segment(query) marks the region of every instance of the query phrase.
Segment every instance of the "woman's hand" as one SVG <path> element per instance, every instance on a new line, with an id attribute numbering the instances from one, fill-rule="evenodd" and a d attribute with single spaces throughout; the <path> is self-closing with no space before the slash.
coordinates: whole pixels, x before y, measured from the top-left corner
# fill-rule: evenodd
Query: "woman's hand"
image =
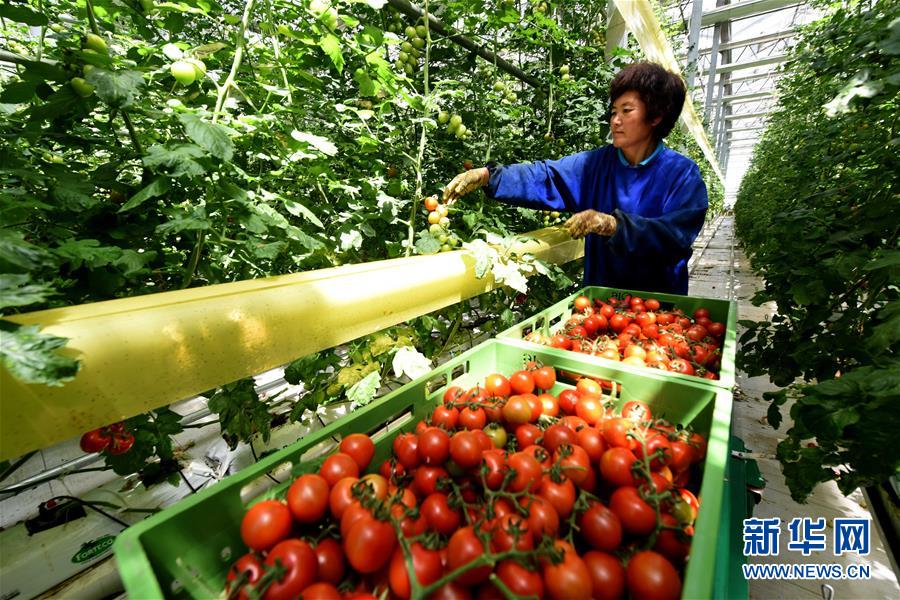
<path id="1" fill-rule="evenodd" d="M 463 196 L 482 187 L 487 184 L 489 177 L 489 173 L 486 167 L 471 169 L 456 176 L 446 187 L 443 193 L 443 200 L 448 206 L 453 204 L 457 200 Z"/>
<path id="2" fill-rule="evenodd" d="M 611 236 L 616 232 L 617 226 L 616 218 L 611 215 L 593 210 L 585 210 L 574 215 L 565 222 L 564 226 L 573 238 L 580 238 L 592 233 L 607 237 Z"/>

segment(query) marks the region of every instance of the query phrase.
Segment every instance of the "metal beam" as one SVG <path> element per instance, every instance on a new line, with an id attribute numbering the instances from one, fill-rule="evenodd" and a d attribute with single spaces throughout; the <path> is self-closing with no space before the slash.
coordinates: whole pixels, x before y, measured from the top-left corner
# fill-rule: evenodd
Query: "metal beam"
<path id="1" fill-rule="evenodd" d="M 483 58 L 514 77 L 535 88 L 543 88 L 541 82 L 527 74 L 516 66 L 510 63 L 493 52 L 482 47 L 466 37 L 454 32 L 451 27 L 444 24 L 429 13 L 429 28 L 438 34 L 444 36 L 451 41 Z M 400 12 L 415 20 L 424 17 L 424 10 L 412 4 L 406 0 L 388 0 L 388 3 Z"/>
<path id="2" fill-rule="evenodd" d="M 730 79 L 731 84 L 736 84 L 759 79 L 764 79 L 770 77 L 777 79 L 781 76 L 781 72 L 772 71 L 763 73 L 759 73 L 747 76 L 737 77 Z"/>
<path id="3" fill-rule="evenodd" d="M 727 21 L 732 21 L 779 10 L 801 4 L 796 0 L 748 0 L 716 8 L 702 13 L 701 26 L 706 27 Z"/>
<path id="4" fill-rule="evenodd" d="M 729 42 L 720 46 L 720 51 L 731 50 L 757 44 L 762 44 L 792 37 L 797 33 L 793 30 L 786 31 L 775 33 L 748 39 Z M 700 54 L 709 54 L 710 48 L 700 49 Z"/>
<path id="5" fill-rule="evenodd" d="M 735 114 L 727 115 L 724 120 L 728 121 L 746 119 L 765 117 L 769 116 L 770 111 L 765 111 L 761 112 L 744 114 Z"/>
<path id="6" fill-rule="evenodd" d="M 707 77 L 706 89 L 707 93 L 706 101 L 704 109 L 705 121 L 709 123 L 711 109 L 713 104 L 714 86 L 718 60 L 718 46 L 720 42 L 721 26 L 717 24 L 714 29 L 712 51 L 710 67 L 705 73 Z"/>
<path id="7" fill-rule="evenodd" d="M 41 325 L 44 332 L 69 339 L 63 353 L 82 360 L 82 367 L 75 379 L 59 387 L 26 384 L 13 377 L 8 370 L 0 366 L 0 461 L 74 437 L 91 429 L 151 410 L 245 377 L 252 376 L 294 360 L 474 297 L 498 286 L 491 273 L 480 279 L 476 276 L 475 257 L 466 250 L 432 254 L 120 299 L 3 317 L 21 325 Z M 571 239 L 563 228 L 552 227 L 527 234 L 513 249 L 518 254 L 530 253 L 547 262 L 563 263 L 583 256 L 583 242 Z"/>
<path id="8" fill-rule="evenodd" d="M 767 128 L 764 126 L 751 126 L 753 127 L 732 128 L 726 129 L 727 133 L 743 132 L 754 131 L 761 131 Z"/>
<path id="9" fill-rule="evenodd" d="M 607 5 L 607 20 L 606 43 L 605 54 L 607 62 L 613 61 L 614 55 L 614 51 L 617 47 L 624 46 L 628 32 L 627 25 L 624 18 L 615 1 L 616 0 L 608 0 Z"/>
<path id="10" fill-rule="evenodd" d="M 774 98 L 776 93 L 773 89 L 764 91 L 741 94 L 736 94 L 724 96 L 722 99 L 723 102 L 733 104 L 753 101 Z M 733 83 L 731 80 L 729 83 Z"/>
<path id="11" fill-rule="evenodd" d="M 686 82 L 688 89 L 692 88 L 694 84 L 694 80 L 698 73 L 699 42 L 701 26 L 702 8 L 702 0 L 697 0 L 692 3 L 692 10 L 689 25 L 689 46 L 686 65 L 687 77 Z"/>
<path id="12" fill-rule="evenodd" d="M 720 74 L 729 73 L 740 70 L 744 70 L 784 62 L 791 57 L 787 54 L 779 54 L 740 63 L 732 63 L 719 65 L 715 72 Z"/>

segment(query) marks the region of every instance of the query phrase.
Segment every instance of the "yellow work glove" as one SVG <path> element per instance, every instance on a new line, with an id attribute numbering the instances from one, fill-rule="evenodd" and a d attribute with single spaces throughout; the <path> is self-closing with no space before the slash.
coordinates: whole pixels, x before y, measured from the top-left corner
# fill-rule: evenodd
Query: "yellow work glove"
<path id="1" fill-rule="evenodd" d="M 617 226 L 616 218 L 611 215 L 593 210 L 585 210 L 574 215 L 565 222 L 564 226 L 573 238 L 580 238 L 592 233 L 607 237 L 611 236 L 616 232 Z"/>
<path id="2" fill-rule="evenodd" d="M 489 173 L 486 167 L 471 169 L 459 174 L 447 185 L 443 193 L 443 199 L 446 204 L 450 205 L 463 196 L 486 185 L 489 178 Z"/>

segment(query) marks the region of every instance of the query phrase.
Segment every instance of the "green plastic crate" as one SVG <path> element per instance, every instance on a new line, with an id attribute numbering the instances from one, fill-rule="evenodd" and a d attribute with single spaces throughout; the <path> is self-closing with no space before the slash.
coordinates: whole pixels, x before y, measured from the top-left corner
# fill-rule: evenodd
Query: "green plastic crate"
<path id="1" fill-rule="evenodd" d="M 370 433 L 377 445 L 373 468 L 391 453 L 391 442 L 398 433 L 410 430 L 439 403 L 448 385 L 474 386 L 492 372 L 510 374 L 532 359 L 571 372 L 614 381 L 621 385 L 620 404 L 634 398 L 648 402 L 656 415 L 665 415 L 674 421 L 692 425 L 698 432 L 708 435 L 708 451 L 700 493 L 701 505 L 683 590 L 686 598 L 708 597 L 712 592 L 716 543 L 719 532 L 728 449 L 732 396 L 727 390 L 665 377 L 651 371 L 636 372 L 618 368 L 615 364 L 587 365 L 574 360 L 575 353 L 565 357 L 540 346 L 528 349 L 492 339 L 334 423 L 205 490 L 187 498 L 123 532 L 113 546 L 121 577 L 130 598 L 189 597 L 202 598 L 215 596 L 222 590 L 229 565 L 245 551 L 239 532 L 240 521 L 248 505 L 260 499 L 283 496 L 291 480 L 299 474 L 317 469 L 326 452 L 335 446 L 342 435 L 357 432 Z M 553 392 L 558 393 L 569 386 L 559 382 Z"/>
<path id="2" fill-rule="evenodd" d="M 549 335 L 558 331 L 571 316 L 573 311 L 573 300 L 581 294 L 593 299 L 605 300 L 612 296 L 623 297 L 626 293 L 643 298 L 655 298 L 661 303 L 661 307 L 666 309 L 677 307 L 689 314 L 702 306 L 709 310 L 711 320 L 721 322 L 727 327 L 723 342 L 721 364 L 718 380 L 709 380 L 692 376 L 663 371 L 665 376 L 690 381 L 700 381 L 705 384 L 732 390 L 735 383 L 735 371 L 737 310 L 737 303 L 733 301 L 595 286 L 585 288 L 499 334 L 496 338 L 526 344 L 530 347 L 538 345 L 524 340 L 525 336 L 534 331 Z M 579 353 L 571 353 L 579 355 L 589 362 L 600 364 L 615 364 L 616 361 Z M 566 350 L 555 349 L 558 353 L 570 353 Z"/>

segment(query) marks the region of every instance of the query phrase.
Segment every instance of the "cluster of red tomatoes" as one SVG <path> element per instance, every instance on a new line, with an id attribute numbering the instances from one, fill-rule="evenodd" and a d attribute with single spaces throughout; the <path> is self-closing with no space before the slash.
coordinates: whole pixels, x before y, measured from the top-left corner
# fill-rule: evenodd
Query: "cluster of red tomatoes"
<path id="1" fill-rule="evenodd" d="M 721 361 L 721 347 L 726 329 L 724 323 L 711 321 L 707 308 L 701 307 L 694 310 L 692 319 L 679 309 L 660 310 L 660 303 L 657 299 L 626 296 L 623 300 L 613 297 L 604 302 L 598 299 L 592 302 L 586 295 L 575 298 L 573 315 L 565 322 L 562 330 L 554 336 L 547 336 L 537 331 L 527 334 L 526 340 L 553 347 L 590 354 L 636 366 L 647 367 L 710 379 L 717 379 Z"/>
<path id="2" fill-rule="evenodd" d="M 133 434 L 129 432 L 123 422 L 118 422 L 111 425 L 106 426 L 89 431 L 83 434 L 80 440 L 80 447 L 83 452 L 92 453 L 107 451 L 110 455 L 119 455 L 129 451 L 133 446 L 135 439 Z"/>
<path id="3" fill-rule="evenodd" d="M 682 572 L 700 503 L 688 488 L 706 453 L 705 438 L 652 416 L 646 403 L 630 400 L 617 412 L 597 381 L 585 378 L 555 395 L 556 373 L 552 367 L 532 365 L 508 377 L 493 373 L 474 389 L 449 388 L 429 418 L 392 440 L 392 454 L 376 471 L 365 475 L 376 449 L 367 435 L 354 434 L 344 437 L 338 451 L 325 459 L 317 473 L 303 474 L 290 485 L 285 500 L 265 500 L 252 505 L 241 522 L 242 538 L 251 551 L 235 561 L 227 576 L 227 593 L 233 598 L 357 598 L 499 599 L 512 595 L 571 600 L 596 598 L 673 599 L 680 597 Z"/>

